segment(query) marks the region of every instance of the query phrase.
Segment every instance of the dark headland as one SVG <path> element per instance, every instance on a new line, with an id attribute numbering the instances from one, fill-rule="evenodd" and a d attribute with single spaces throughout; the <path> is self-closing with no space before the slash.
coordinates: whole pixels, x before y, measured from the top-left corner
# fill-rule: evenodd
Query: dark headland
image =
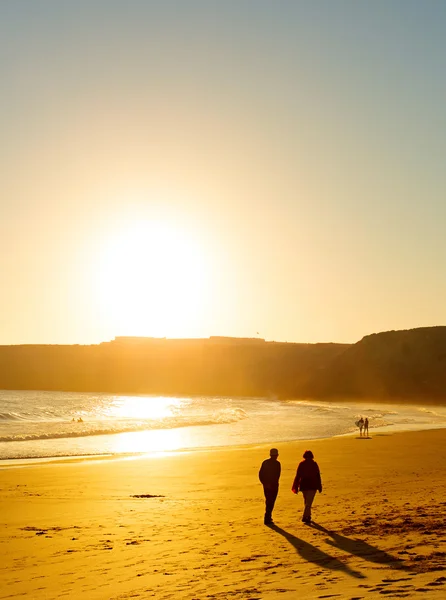
<path id="1" fill-rule="evenodd" d="M 22 345 L 0 346 L 0 388 L 147 394 L 183 394 L 296 397 L 322 399 L 343 398 L 392 400 L 446 402 L 446 326 L 440 326 L 370 334 L 354 344 L 321 343 L 311 344 L 268 342 L 261 339 L 213 337 L 205 339 L 169 339 L 122 337 L 96 345 Z"/>

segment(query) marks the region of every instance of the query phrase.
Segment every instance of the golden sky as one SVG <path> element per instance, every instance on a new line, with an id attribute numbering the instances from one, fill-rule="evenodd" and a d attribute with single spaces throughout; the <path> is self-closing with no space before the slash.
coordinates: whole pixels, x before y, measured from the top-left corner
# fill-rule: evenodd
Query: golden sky
<path id="1" fill-rule="evenodd" d="M 325 341 L 352 342 L 375 331 L 445 324 L 446 262 L 445 222 L 446 78 L 445 8 L 441 3 L 383 2 L 231 2 L 104 0 L 70 2 L 18 0 L 0 5 L 1 145 L 0 212 L 0 344 L 37 343 L 95 343 L 121 335 L 184 337 L 224 335 L 307 342 Z"/>

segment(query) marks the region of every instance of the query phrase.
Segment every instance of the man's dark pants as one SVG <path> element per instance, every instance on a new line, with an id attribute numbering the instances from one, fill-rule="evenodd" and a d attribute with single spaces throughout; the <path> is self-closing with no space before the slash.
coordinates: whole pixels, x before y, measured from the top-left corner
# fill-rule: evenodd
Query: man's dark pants
<path id="1" fill-rule="evenodd" d="M 265 512 L 264 523 L 267 524 L 272 522 L 272 513 L 278 493 L 278 486 L 263 486 L 265 498 Z"/>

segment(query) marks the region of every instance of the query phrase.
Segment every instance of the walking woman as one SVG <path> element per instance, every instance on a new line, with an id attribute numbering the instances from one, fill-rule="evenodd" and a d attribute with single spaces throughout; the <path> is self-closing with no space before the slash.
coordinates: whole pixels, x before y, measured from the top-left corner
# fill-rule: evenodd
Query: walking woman
<path id="1" fill-rule="evenodd" d="M 314 454 L 308 449 L 303 455 L 304 460 L 301 461 L 298 466 L 296 476 L 293 483 L 292 490 L 296 494 L 300 491 L 302 491 L 304 499 L 304 509 L 302 521 L 307 524 L 311 524 L 311 508 L 316 492 L 322 493 L 322 485 L 320 471 L 318 465 L 314 460 Z"/>

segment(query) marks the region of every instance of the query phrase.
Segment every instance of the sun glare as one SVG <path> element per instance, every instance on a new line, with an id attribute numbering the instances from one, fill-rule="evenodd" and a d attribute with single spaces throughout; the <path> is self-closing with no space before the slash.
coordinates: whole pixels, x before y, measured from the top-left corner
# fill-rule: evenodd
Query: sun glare
<path id="1" fill-rule="evenodd" d="M 169 429 L 151 430 L 117 434 L 114 439 L 114 446 L 113 451 L 118 454 L 121 453 L 154 453 L 159 454 L 165 452 L 173 451 L 192 446 L 193 444 L 190 434 L 184 427 L 179 429 Z"/>
<path id="2" fill-rule="evenodd" d="M 163 337 L 182 337 L 193 329 L 194 324 L 198 326 L 205 307 L 209 286 L 205 255 L 193 238 L 189 238 L 183 231 L 160 222 L 149 221 L 137 224 L 115 235 L 103 248 L 97 281 L 101 298 L 101 305 L 116 335 L 133 335 Z"/>
<path id="3" fill-rule="evenodd" d="M 118 396 L 109 409 L 108 414 L 113 417 L 120 418 L 145 419 L 161 420 L 173 416 L 176 408 L 180 406 L 182 401 L 180 399 L 172 397 L 164 397 Z"/>

